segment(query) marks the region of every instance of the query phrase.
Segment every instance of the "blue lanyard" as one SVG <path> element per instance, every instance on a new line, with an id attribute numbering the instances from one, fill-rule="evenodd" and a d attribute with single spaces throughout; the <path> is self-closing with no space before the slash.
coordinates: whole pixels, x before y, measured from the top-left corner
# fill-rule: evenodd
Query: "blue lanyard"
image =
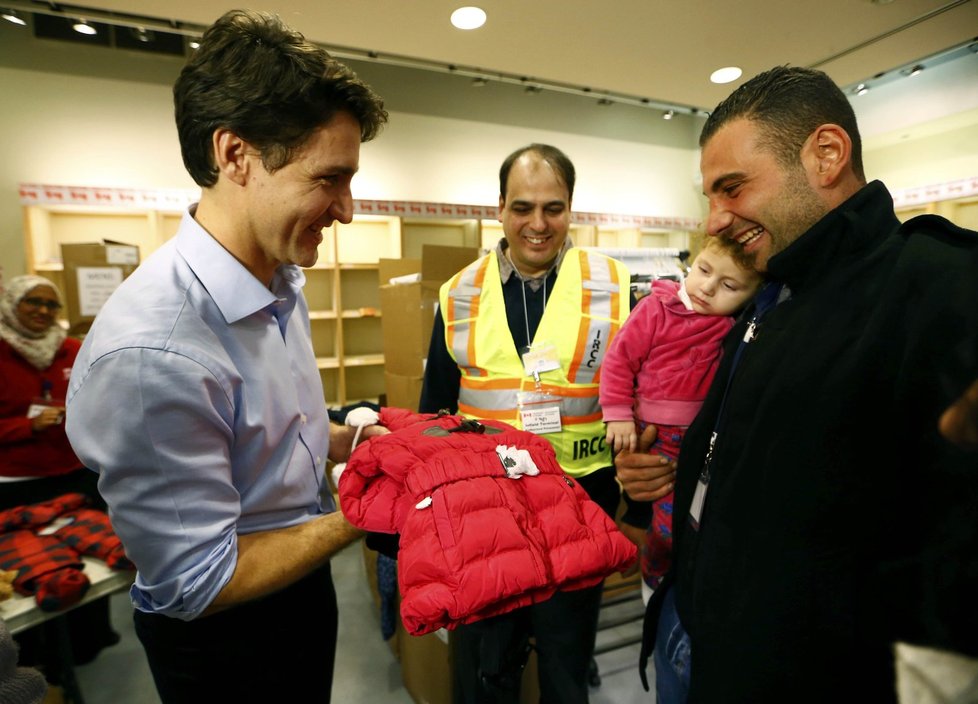
<path id="1" fill-rule="evenodd" d="M 743 353 L 749 343 L 755 339 L 757 328 L 761 320 L 777 303 L 784 287 L 783 283 L 769 282 L 757 296 L 755 304 L 755 311 L 735 352 L 726 383 L 720 407 L 710 439 L 707 453 L 699 479 L 705 486 L 710 482 L 710 470 L 715 445 L 723 418 L 727 398 L 732 380 Z"/>

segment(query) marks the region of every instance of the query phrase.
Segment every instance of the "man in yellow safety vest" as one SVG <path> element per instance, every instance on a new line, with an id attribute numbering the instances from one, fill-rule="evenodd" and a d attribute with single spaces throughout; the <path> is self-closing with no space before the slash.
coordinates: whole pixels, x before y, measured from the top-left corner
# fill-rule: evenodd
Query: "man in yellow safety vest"
<path id="1" fill-rule="evenodd" d="M 499 216 L 505 234 L 494 250 L 462 270 L 443 285 L 429 351 L 419 411 L 448 410 L 474 419 L 497 419 L 542 436 L 552 444 L 561 467 L 612 517 L 621 499 L 597 399 L 601 363 L 611 341 L 630 311 L 629 273 L 622 263 L 600 254 L 575 248 L 568 237 L 575 168 L 565 153 L 549 145 L 531 144 L 510 154 L 500 168 Z M 455 630 L 453 640 L 455 702 L 518 702 L 521 670 L 527 659 L 529 636 L 535 639 L 542 702 L 587 703 L 588 675 L 596 635 L 601 586 L 557 594 L 547 601 Z"/>

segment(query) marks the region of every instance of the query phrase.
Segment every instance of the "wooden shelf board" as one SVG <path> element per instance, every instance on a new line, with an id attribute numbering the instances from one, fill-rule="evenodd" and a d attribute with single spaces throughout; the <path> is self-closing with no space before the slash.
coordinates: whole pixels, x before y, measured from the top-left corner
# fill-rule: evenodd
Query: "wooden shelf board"
<path id="1" fill-rule="evenodd" d="M 383 315 L 379 307 L 377 308 L 372 308 L 368 310 L 362 309 L 343 310 L 341 316 L 345 319 L 370 318 L 379 318 Z"/>
<path id="2" fill-rule="evenodd" d="M 344 366 L 348 367 L 357 366 L 369 366 L 384 365 L 384 354 L 365 354 L 363 355 L 349 355 L 344 357 Z"/>

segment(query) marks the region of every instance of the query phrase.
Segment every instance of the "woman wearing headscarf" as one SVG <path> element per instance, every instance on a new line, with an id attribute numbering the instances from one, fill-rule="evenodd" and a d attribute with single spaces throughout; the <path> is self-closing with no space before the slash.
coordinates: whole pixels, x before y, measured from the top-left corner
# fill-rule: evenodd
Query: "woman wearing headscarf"
<path id="1" fill-rule="evenodd" d="M 53 282 L 39 276 L 27 275 L 13 278 L 0 295 L 0 510 L 46 501 L 66 493 L 79 492 L 89 497 L 91 507 L 106 510 L 97 488 L 97 475 L 83 466 L 71 448 L 64 429 L 64 405 L 71 369 L 80 347 L 79 340 L 68 337 L 58 318 L 63 304 L 60 292 Z M 119 637 L 111 627 L 108 598 L 101 598 L 67 613 L 75 664 L 82 664 L 93 659 L 101 649 L 118 641 Z M 29 664 L 37 663 L 44 669 L 49 665 L 50 647 L 44 649 L 46 623 L 18 634 L 22 659 Z"/>
<path id="2" fill-rule="evenodd" d="M 0 417 L 0 508 L 35 503 L 64 493 L 77 491 L 88 495 L 96 507 L 105 509 L 96 489 L 97 475 L 83 467 L 70 446 L 63 423 L 65 397 L 72 366 L 80 346 L 80 341 L 69 337 L 57 318 L 62 305 L 61 294 L 52 282 L 40 276 L 28 275 L 12 279 L 0 298 Z"/>

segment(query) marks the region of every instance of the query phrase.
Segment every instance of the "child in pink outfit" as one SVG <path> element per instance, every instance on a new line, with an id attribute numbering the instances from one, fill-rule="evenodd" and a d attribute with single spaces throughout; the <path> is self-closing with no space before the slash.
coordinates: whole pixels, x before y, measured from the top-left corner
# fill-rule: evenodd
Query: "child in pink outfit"
<path id="1" fill-rule="evenodd" d="M 693 264 L 683 283 L 665 280 L 654 281 L 651 294 L 640 301 L 614 339 L 602 365 L 600 383 L 600 402 L 607 429 L 607 442 L 614 452 L 636 450 L 638 433 L 648 424 L 657 426 L 657 440 L 648 452 L 676 458 L 684 432 L 697 413 L 712 381 L 721 355 L 721 343 L 734 324 L 733 315 L 746 305 L 760 287 L 761 279 L 757 272 L 741 267 L 722 238 L 709 237 Z M 649 593 L 656 588 L 668 569 L 671 557 L 672 492 L 653 504 L 652 517 L 642 554 L 642 576 Z"/>

